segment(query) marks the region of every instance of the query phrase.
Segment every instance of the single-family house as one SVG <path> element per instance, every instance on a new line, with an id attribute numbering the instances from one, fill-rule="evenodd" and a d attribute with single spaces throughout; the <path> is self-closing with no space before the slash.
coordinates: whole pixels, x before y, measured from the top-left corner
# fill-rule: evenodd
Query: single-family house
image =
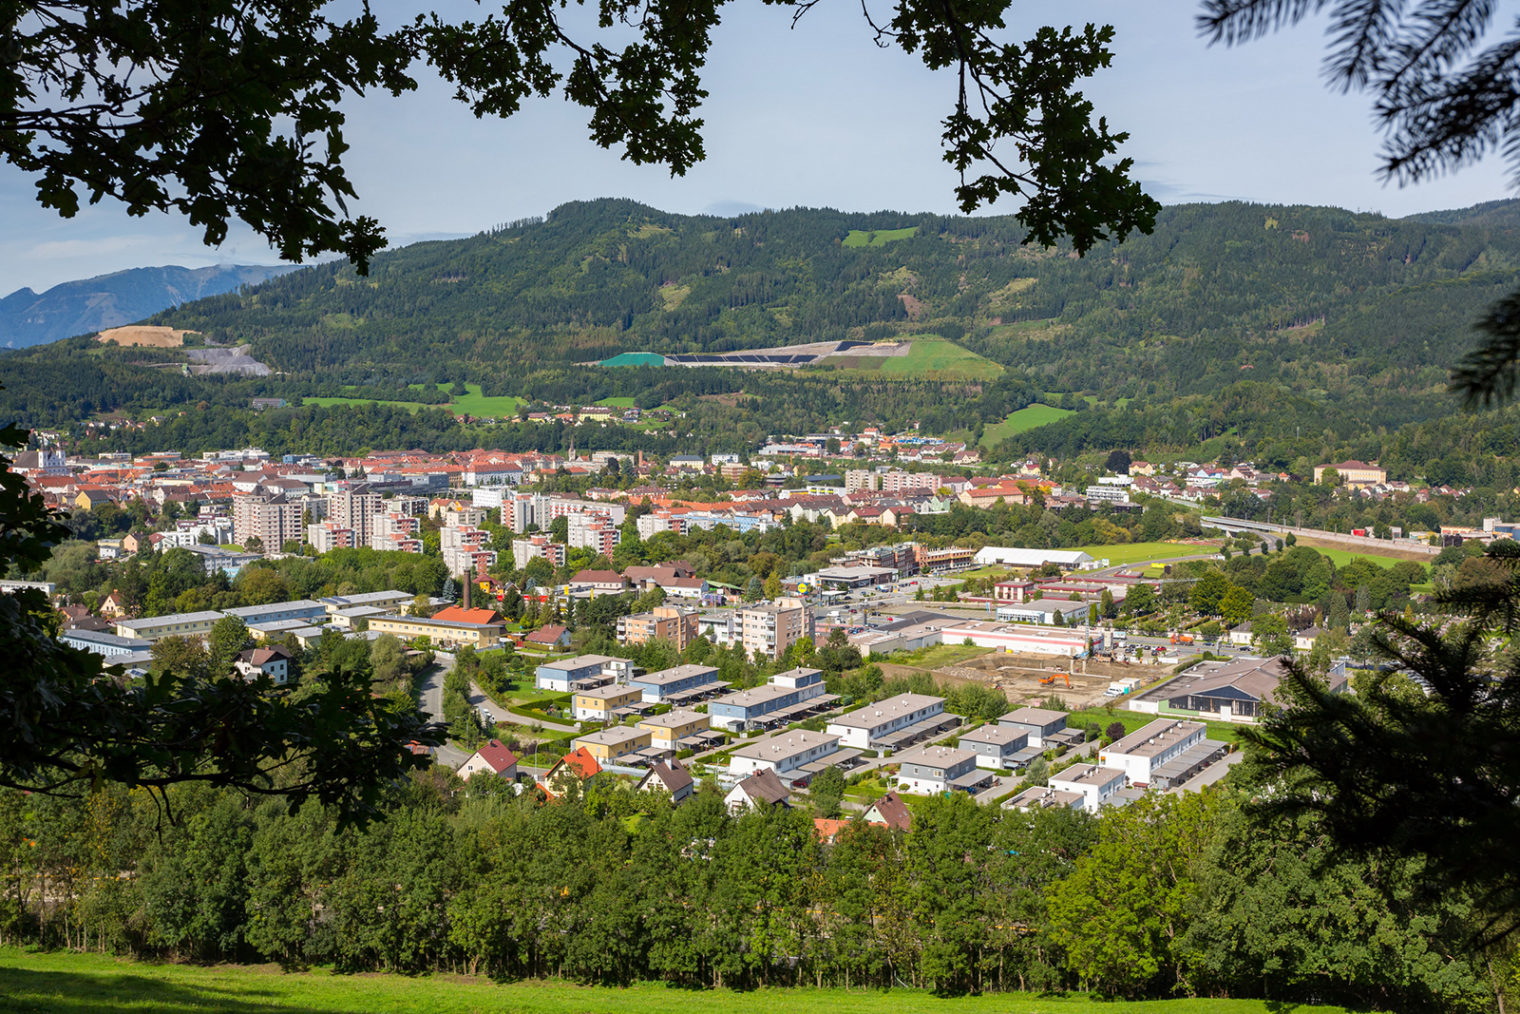
<path id="1" fill-rule="evenodd" d="M 518 774 L 518 759 L 514 753 L 497 739 L 491 739 L 472 754 L 458 770 L 458 775 L 466 781 L 477 774 L 485 773 L 511 781 L 516 781 Z"/>
<path id="2" fill-rule="evenodd" d="M 725 803 L 731 813 L 737 814 L 750 810 L 761 810 L 776 806 L 788 806 L 789 790 L 775 772 L 769 768 L 757 770 L 739 782 L 725 797 Z"/>
<path id="3" fill-rule="evenodd" d="M 672 758 L 668 761 L 656 761 L 651 765 L 649 770 L 638 783 L 636 787 L 639 792 L 660 792 L 668 795 L 672 803 L 679 803 L 695 793 L 695 781 L 685 766 L 677 759 Z"/>

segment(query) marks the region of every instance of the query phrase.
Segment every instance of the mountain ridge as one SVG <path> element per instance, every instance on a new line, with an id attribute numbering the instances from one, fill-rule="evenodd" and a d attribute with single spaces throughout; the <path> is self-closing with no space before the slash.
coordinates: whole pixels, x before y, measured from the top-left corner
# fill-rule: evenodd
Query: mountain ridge
<path id="1" fill-rule="evenodd" d="M 58 284 L 39 293 L 26 286 L 0 298 L 0 342 L 11 348 L 23 348 L 136 322 L 175 305 L 256 284 L 290 271 L 295 266 L 221 265 L 199 268 L 169 265 L 128 269 Z"/>

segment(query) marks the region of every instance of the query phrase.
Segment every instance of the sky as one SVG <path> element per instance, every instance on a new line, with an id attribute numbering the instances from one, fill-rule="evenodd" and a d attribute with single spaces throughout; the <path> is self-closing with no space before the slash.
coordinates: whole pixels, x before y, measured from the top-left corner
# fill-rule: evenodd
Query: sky
<path id="1" fill-rule="evenodd" d="M 765 208 L 830 207 L 846 210 L 956 213 L 954 172 L 940 160 L 940 121 L 954 102 L 954 75 L 930 72 L 913 56 L 875 47 L 856 0 L 822 0 L 793 30 L 789 10 L 751 2 L 727 7 L 706 67 L 706 161 L 679 178 L 658 166 L 635 166 L 588 140 L 585 111 L 559 98 L 537 100 L 510 120 L 477 120 L 442 83 L 419 74 L 420 90 L 396 100 L 384 94 L 348 103 L 347 162 L 361 199 L 356 210 L 379 218 L 394 244 L 459 235 L 546 212 L 568 201 L 607 197 L 633 198 L 669 212 L 731 214 Z M 1339 206 L 1397 217 L 1513 196 L 1499 158 L 1417 186 L 1386 185 L 1377 177 L 1379 140 L 1367 96 L 1328 89 L 1322 80 L 1323 24 L 1307 24 L 1238 48 L 1210 47 L 1195 32 L 1192 0 L 1019 2 L 1010 11 L 1009 36 L 1022 40 L 1038 25 L 1089 21 L 1116 26 L 1113 65 L 1083 86 L 1101 115 L 1132 136 L 1122 150 L 1149 193 L 1165 204 L 1228 200 Z M 130 218 L 116 205 L 87 206 L 71 221 L 36 206 L 32 179 L 0 163 L 0 294 L 144 265 L 274 264 L 278 259 L 262 239 L 238 225 L 218 249 L 202 246 L 199 230 L 169 215 Z M 375 8 L 383 16 L 401 0 L 378 0 Z M 984 213 L 1012 213 L 1017 207 L 1001 202 Z"/>

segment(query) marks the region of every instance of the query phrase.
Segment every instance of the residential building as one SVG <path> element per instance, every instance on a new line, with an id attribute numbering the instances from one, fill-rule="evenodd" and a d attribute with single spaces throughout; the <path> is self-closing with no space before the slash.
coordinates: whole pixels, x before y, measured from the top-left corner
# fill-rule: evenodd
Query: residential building
<path id="1" fill-rule="evenodd" d="M 116 633 L 119 637 L 156 641 L 167 636 L 182 636 L 199 637 L 208 634 L 217 621 L 223 618 L 223 612 L 207 610 L 196 612 L 164 615 L 156 617 L 132 619 L 124 618 L 117 620 Z"/>
<path id="2" fill-rule="evenodd" d="M 290 677 L 291 654 L 284 648 L 279 646 L 249 649 L 239 653 L 234 659 L 234 669 L 247 680 L 254 680 L 267 675 L 276 685 L 285 685 Z"/>
<path id="3" fill-rule="evenodd" d="M 674 752 L 687 747 L 681 741 L 697 737 L 708 728 L 708 717 L 702 713 L 686 710 L 673 710 L 667 713 L 641 718 L 636 726 L 649 733 L 651 738 L 649 745 Z"/>
<path id="4" fill-rule="evenodd" d="M 553 542 L 547 535 L 536 534 L 521 538 L 513 539 L 512 548 L 515 569 L 522 570 L 532 559 L 539 558 L 544 559 L 557 569 L 564 566 L 566 555 L 566 546 Z"/>
<path id="5" fill-rule="evenodd" d="M 928 746 L 907 751 L 897 755 L 896 759 L 900 766 L 896 779 L 899 784 L 899 791 L 921 794 L 941 794 L 953 791 L 974 792 L 991 781 L 991 773 L 977 767 L 977 755 L 970 750 L 944 746 Z"/>
<path id="6" fill-rule="evenodd" d="M 627 589 L 627 584 L 623 577 L 613 570 L 592 570 L 588 569 L 577 572 L 568 583 L 570 596 L 593 598 L 599 595 L 612 594 L 620 594 Z"/>
<path id="7" fill-rule="evenodd" d="M 583 785 L 601 773 L 602 768 L 595 758 L 584 748 L 576 748 L 558 760 L 538 783 L 539 787 L 551 801 L 560 798 L 575 784 Z"/>
<path id="8" fill-rule="evenodd" d="M 651 746 L 651 734 L 646 730 L 633 727 L 617 725 L 575 738 L 571 746 L 585 750 L 602 765 L 620 764 L 636 758 L 637 753 Z"/>
<path id="9" fill-rule="evenodd" d="M 837 752 L 840 737 L 832 734 L 799 730 L 791 730 L 744 745 L 730 753 L 729 772 L 735 775 L 745 775 L 764 769 L 771 770 L 788 779 L 799 777 L 802 768 Z"/>
<path id="10" fill-rule="evenodd" d="M 1090 813 L 1096 813 L 1102 805 L 1108 804 L 1116 794 L 1125 788 L 1126 774 L 1125 769 L 1104 767 L 1088 764 L 1079 764 L 1048 777 L 1048 787 L 1057 791 L 1078 793 L 1083 797 L 1082 807 Z"/>
<path id="11" fill-rule="evenodd" d="M 256 606 L 237 607 L 223 610 L 224 615 L 236 617 L 249 626 L 283 620 L 301 620 L 309 623 L 322 620 L 329 613 L 326 605 L 321 602 L 303 599 Z"/>
<path id="12" fill-rule="evenodd" d="M 959 724 L 959 717 L 944 715 L 944 698 L 905 692 L 878 702 L 871 703 L 831 719 L 826 731 L 839 736 L 843 745 L 860 749 L 879 748 L 895 749 L 939 731 L 948 725 Z"/>
<path id="13" fill-rule="evenodd" d="M 344 527 L 333 521 L 324 521 L 311 523 L 306 529 L 306 540 L 320 556 L 336 549 L 353 548 L 359 545 L 354 529 Z"/>
<path id="14" fill-rule="evenodd" d="M 756 771 L 738 783 L 725 797 L 725 804 L 731 813 L 738 814 L 748 810 L 761 810 L 776 806 L 788 806 L 789 791 L 774 770 L 762 769 Z"/>
<path id="15" fill-rule="evenodd" d="M 684 704 L 708 697 L 726 688 L 730 685 L 717 679 L 719 670 L 713 667 L 693 664 L 684 664 L 666 670 L 629 677 L 628 686 L 642 691 L 644 703 L 665 703 Z"/>
<path id="16" fill-rule="evenodd" d="M 370 543 L 374 514 L 382 510 L 383 499 L 379 494 L 371 491 L 369 484 L 360 482 L 330 491 L 326 497 L 326 520 L 330 523 L 353 532 L 353 546 L 364 546 Z"/>
<path id="17" fill-rule="evenodd" d="M 468 780 L 476 774 L 485 773 L 511 781 L 516 781 L 518 774 L 518 759 L 514 753 L 497 739 L 491 739 L 467 759 L 457 772 L 461 779 Z"/>
<path id="18" fill-rule="evenodd" d="M 290 499 L 283 493 L 263 494 L 251 493 L 232 497 L 232 519 L 234 541 L 245 547 L 255 540 L 267 551 L 279 552 L 287 541 L 302 541 L 302 506 L 299 501 Z"/>
<path id="19" fill-rule="evenodd" d="M 1387 472 L 1375 462 L 1369 463 L 1356 460 L 1348 460 L 1340 463 L 1315 466 L 1313 473 L 1313 480 L 1316 484 L 1321 482 L 1326 471 L 1333 469 L 1339 479 L 1340 484 L 1353 488 L 1387 484 Z"/>
<path id="20" fill-rule="evenodd" d="M 121 636 L 102 630 L 95 630 L 79 628 L 64 629 L 59 636 L 59 640 L 70 647 L 95 653 L 108 659 L 151 650 L 151 644 L 149 640 Z"/>
<path id="21" fill-rule="evenodd" d="M 708 713 L 712 727 L 740 731 L 789 722 L 833 705 L 839 697 L 825 692 L 821 670 L 798 668 L 774 676 L 765 685 L 724 695 L 708 702 Z"/>
<path id="22" fill-rule="evenodd" d="M 1058 733 L 1067 728 L 1067 713 L 1050 709 L 1024 707 L 1005 714 L 998 719 L 998 725 L 1014 727 L 1028 733 L 1028 746 L 1044 748 L 1049 740 Z"/>
<path id="23" fill-rule="evenodd" d="M 986 724 L 959 736 L 958 746 L 971 751 L 977 755 L 976 763 L 978 767 L 993 769 L 1019 770 L 1040 754 L 1040 750 L 1029 745 L 1029 733 L 1026 729 L 1012 725 Z"/>
<path id="24" fill-rule="evenodd" d="M 688 770 L 678 759 L 672 758 L 668 761 L 657 761 L 651 764 L 648 773 L 637 783 L 636 790 L 640 792 L 659 792 L 668 795 L 672 803 L 679 803 L 695 793 L 695 782 Z"/>
<path id="25" fill-rule="evenodd" d="M 912 812 L 908 806 L 895 791 L 888 791 L 885 795 L 873 802 L 864 813 L 864 819 L 869 823 L 878 823 L 899 831 L 910 831 L 912 822 Z"/>
<path id="26" fill-rule="evenodd" d="M 741 643 L 746 653 L 751 656 L 759 655 L 778 659 L 797 641 L 804 637 L 813 637 L 815 633 L 811 609 L 800 599 L 781 598 L 774 603 L 747 606 L 738 611 Z"/>
<path id="27" fill-rule="evenodd" d="M 572 717 L 579 721 L 610 722 L 616 719 L 615 712 L 641 701 L 643 696 L 643 690 L 615 683 L 575 692 L 572 698 Z"/>
<path id="28" fill-rule="evenodd" d="M 1060 790 L 1047 786 L 1030 786 L 1002 804 L 1003 809 L 1026 811 L 1047 808 L 1084 809 L 1086 798 L 1083 793 L 1067 790 Z"/>
<path id="29" fill-rule="evenodd" d="M 484 578 L 489 567 L 494 566 L 497 560 L 496 552 L 488 548 L 490 534 L 483 530 L 470 527 L 446 526 L 440 530 L 440 553 L 449 575 L 473 575 Z"/>
<path id="30" fill-rule="evenodd" d="M 505 626 L 501 622 L 481 624 L 391 614 L 370 618 L 369 631 L 376 633 L 390 633 L 405 640 L 428 637 L 433 646 L 446 649 L 466 645 L 481 649 L 496 647 L 500 642 Z"/>
<path id="31" fill-rule="evenodd" d="M 613 681 L 620 674 L 626 676 L 631 672 L 631 664 L 624 660 L 601 655 L 589 654 L 540 664 L 535 671 L 535 689 L 564 693 L 596 687 Z"/>
<path id="32" fill-rule="evenodd" d="M 1131 784 L 1144 788 L 1151 784 L 1154 771 L 1205 741 L 1206 726 L 1202 723 L 1163 718 L 1155 721 L 1101 749 L 1099 753 L 1099 762 L 1103 767 L 1123 770 Z"/>
<path id="33" fill-rule="evenodd" d="M 617 623 L 617 636 L 620 644 L 635 646 L 644 644 L 652 640 L 665 640 L 670 642 L 677 651 L 682 651 L 699 637 L 699 612 L 695 609 L 672 605 L 662 605 L 649 612 L 620 617 Z"/>
<path id="34" fill-rule="evenodd" d="M 610 557 L 620 541 L 620 529 L 604 514 L 576 513 L 568 515 L 567 541 L 568 547 L 589 549 L 599 554 Z"/>

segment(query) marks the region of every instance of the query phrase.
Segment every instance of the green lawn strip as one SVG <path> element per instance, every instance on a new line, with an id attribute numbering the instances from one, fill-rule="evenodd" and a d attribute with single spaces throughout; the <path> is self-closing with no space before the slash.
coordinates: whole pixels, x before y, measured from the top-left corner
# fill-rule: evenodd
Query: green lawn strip
<path id="1" fill-rule="evenodd" d="M 625 408 L 631 408 L 636 406 L 636 399 L 632 397 L 608 397 L 596 401 L 594 404 L 599 406 Z"/>
<path id="2" fill-rule="evenodd" d="M 1189 545 L 1160 542 L 1135 543 L 1081 546 L 1076 548 L 1097 560 L 1108 559 L 1111 565 L 1120 565 L 1190 556 L 1200 556 L 1218 552 L 1217 547 L 1205 545 Z"/>
<path id="3" fill-rule="evenodd" d="M 1127 735 L 1160 718 L 1173 717 L 1166 715 L 1154 715 L 1116 709 L 1091 708 L 1070 713 L 1068 717 L 1068 727 L 1084 727 L 1090 722 L 1096 721 L 1104 730 L 1115 721 L 1123 723 Z M 1210 721 L 1205 721 L 1206 735 L 1210 739 L 1234 743 L 1240 740 L 1241 726 L 1233 723 Z M 1195 720 L 1179 714 L 1177 717 L 1190 721 Z"/>
<path id="4" fill-rule="evenodd" d="M 287 974 L 272 966 L 200 966 L 136 963 L 93 954 L 25 952 L 0 948 L 0 1012 L 67 1010 L 72 1014 L 104 1014 L 127 1011 L 197 1014 L 214 1011 L 251 1014 L 339 1012 L 357 1014 L 427 1011 L 431 1014 L 575 1014 L 616 1011 L 620 1014 L 714 1014 L 771 1009 L 796 1014 L 920 1014 L 1094 1014 L 1119 1011 L 1136 1014 L 1256 1014 L 1285 1008 L 1257 1000 L 1182 999 L 1120 1003 L 1094 1000 L 1084 995 L 1062 996 L 1016 993 L 944 998 L 921 990 L 763 989 L 749 991 L 677 989 L 653 982 L 622 988 L 581 986 L 556 980 L 498 984 L 468 976 L 335 975 L 325 970 Z M 1344 1007 L 1294 1005 L 1293 1014 L 1346 1014 Z"/>
<path id="5" fill-rule="evenodd" d="M 1033 404 L 1009 414 L 1002 422 L 991 424 L 985 427 L 979 445 L 985 447 L 991 447 L 1013 436 L 1060 420 L 1075 413 L 1070 410 L 1043 404 Z"/>
<path id="6" fill-rule="evenodd" d="M 1330 559 L 1338 569 L 1343 567 L 1358 559 L 1365 560 L 1375 565 L 1387 569 L 1405 561 L 1403 557 L 1381 555 L 1373 552 L 1363 551 L 1354 551 L 1327 547 L 1323 545 L 1300 541 L 1298 545 L 1306 545 Z M 1415 560 L 1428 568 L 1434 557 L 1422 562 Z"/>
<path id="7" fill-rule="evenodd" d="M 970 659 L 993 653 L 996 649 L 959 644 L 941 644 L 911 652 L 890 654 L 886 659 L 890 664 L 912 666 L 927 669 L 933 669 L 941 666 L 960 663 Z"/>

